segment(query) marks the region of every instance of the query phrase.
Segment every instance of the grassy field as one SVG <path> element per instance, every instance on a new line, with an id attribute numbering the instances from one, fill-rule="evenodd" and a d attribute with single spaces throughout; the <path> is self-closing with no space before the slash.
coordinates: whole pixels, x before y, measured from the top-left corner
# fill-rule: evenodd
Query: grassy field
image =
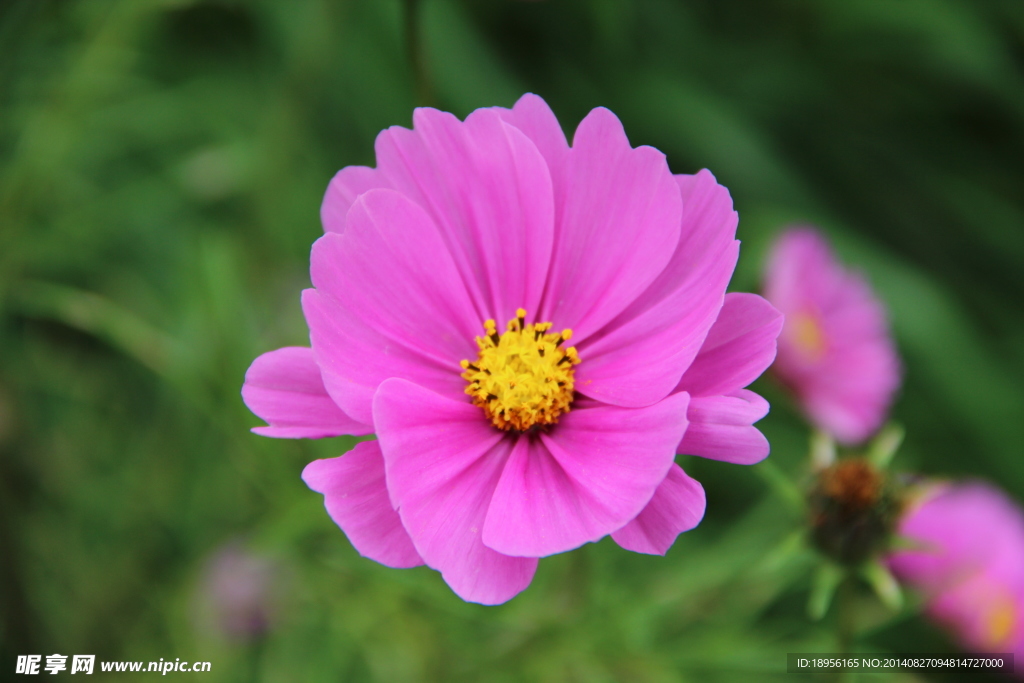
<path id="1" fill-rule="evenodd" d="M 908 431 L 896 468 L 929 475 L 986 478 L 1020 498 L 1024 491 L 1024 10 L 1019 0 L 691 0 L 422 0 L 419 6 L 420 83 L 410 65 L 405 3 L 394 0 L 7 0 L 0 5 L 0 675 L 11 675 L 17 654 L 96 654 L 98 660 L 210 660 L 206 681 L 782 681 L 787 652 L 834 652 L 834 619 L 807 620 L 808 561 L 772 564 L 771 553 L 800 522 L 762 468 L 680 459 L 708 491 L 708 517 L 661 558 L 625 553 L 608 540 L 542 561 L 533 586 L 506 606 L 463 604 L 430 569 L 391 570 L 359 557 L 298 476 L 307 461 L 348 451 L 355 440 L 276 441 L 248 433 L 258 423 L 238 397 L 243 375 L 254 356 L 281 345 L 309 343 L 297 296 L 308 283 L 308 249 L 318 235 L 321 193 L 337 168 L 373 163 L 373 137 L 386 126 L 410 125 L 413 106 L 426 101 L 462 117 L 479 106 L 510 105 L 525 91 L 543 95 L 569 133 L 592 106 L 605 105 L 619 115 L 632 142 L 662 149 L 675 173 L 708 168 L 733 192 L 743 245 L 733 290 L 757 291 L 765 252 L 779 230 L 796 222 L 821 226 L 845 261 L 866 273 L 888 306 L 905 365 L 905 382 L 893 415 Z M 910 607 L 894 616 L 867 597 L 859 646 L 866 651 L 949 651 L 953 646 Z M 805 469 L 807 430 L 784 393 L 767 377 L 754 386 L 773 402 L 762 428 L 772 443 L 774 467 L 795 481 Z M 226 630 L 215 573 L 226 552 L 264 589 L 265 613 Z"/>

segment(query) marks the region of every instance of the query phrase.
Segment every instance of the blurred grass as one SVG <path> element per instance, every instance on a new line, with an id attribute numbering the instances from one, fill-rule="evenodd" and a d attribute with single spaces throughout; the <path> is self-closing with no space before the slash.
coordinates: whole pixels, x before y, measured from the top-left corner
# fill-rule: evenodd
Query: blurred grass
<path id="1" fill-rule="evenodd" d="M 428 569 L 393 571 L 359 558 L 297 476 L 307 461 L 344 452 L 354 441 L 284 442 L 257 438 L 238 393 L 246 366 L 259 352 L 308 339 L 298 304 L 325 183 L 344 164 L 373 164 L 373 138 L 385 126 L 409 125 L 415 97 L 398 0 L 199 1 L 177 0 L 10 0 L 0 5 L 0 654 L 5 673 L 17 653 L 96 653 L 99 658 L 212 660 L 211 680 L 601 680 L 678 681 L 781 680 L 785 652 L 833 650 L 831 624 L 805 621 L 806 566 L 762 564 L 793 526 L 784 502 L 750 469 L 686 458 L 685 465 L 708 488 L 708 517 L 662 559 L 626 554 L 607 541 L 544 561 L 530 590 L 498 609 L 463 604 Z M 1024 6 L 1016 0 L 763 0 L 547 0 L 422 0 L 425 64 L 438 106 L 463 116 L 478 106 L 511 105 L 524 90 L 545 96 L 569 133 L 592 106 L 607 105 L 621 117 L 633 142 L 661 148 L 677 173 L 709 167 L 734 194 L 744 247 L 734 289 L 756 290 L 763 256 L 774 234 L 789 221 L 817 223 L 833 237 L 842 256 L 868 274 L 889 306 L 906 364 L 906 384 L 894 414 L 908 429 L 897 466 L 927 473 L 990 477 L 1019 498 L 1024 494 L 1024 115 Z M 247 643 L 218 638 L 200 625 L 195 606 L 207 557 L 236 538 L 287 567 L 282 611 L 270 632 Z M 774 411 L 763 422 L 778 470 L 795 473 L 806 450 L 806 432 L 779 389 L 761 380 Z M 864 645 L 913 651 L 949 649 L 941 635 L 915 617 L 882 617 Z"/>

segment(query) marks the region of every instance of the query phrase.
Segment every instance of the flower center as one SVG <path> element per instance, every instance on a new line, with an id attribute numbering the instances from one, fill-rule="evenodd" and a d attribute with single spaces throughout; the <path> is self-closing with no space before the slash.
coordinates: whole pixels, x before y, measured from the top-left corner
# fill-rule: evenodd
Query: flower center
<path id="1" fill-rule="evenodd" d="M 819 323 L 812 314 L 802 312 L 793 315 L 791 325 L 791 338 L 808 361 L 817 361 L 823 356 L 826 349 L 826 340 L 825 335 Z"/>
<path id="2" fill-rule="evenodd" d="M 996 601 L 986 616 L 984 637 L 988 646 L 993 647 L 1002 646 L 1013 632 L 1017 619 L 1017 613 L 1008 595 L 1004 599 Z"/>
<path id="3" fill-rule="evenodd" d="M 460 364 L 464 371 L 461 375 L 469 384 L 465 391 L 499 429 L 525 431 L 535 426 L 555 424 L 561 414 L 568 412 L 573 398 L 574 368 L 580 361 L 575 347 L 562 348 L 561 344 L 571 338 L 572 330 L 566 329 L 559 333 L 550 333 L 551 322 L 525 324 L 526 311 L 521 308 L 516 311 L 517 317 L 508 323 L 507 331 L 498 336 L 495 320 L 484 321 L 485 336 L 475 338 L 480 351 L 476 363 L 463 359 Z"/>
<path id="4" fill-rule="evenodd" d="M 847 567 L 855 567 L 884 551 L 891 536 L 899 511 L 899 505 L 884 475 L 863 458 L 845 458 L 819 473 L 808 500 L 811 526 L 810 540 L 815 547 L 831 559 Z"/>

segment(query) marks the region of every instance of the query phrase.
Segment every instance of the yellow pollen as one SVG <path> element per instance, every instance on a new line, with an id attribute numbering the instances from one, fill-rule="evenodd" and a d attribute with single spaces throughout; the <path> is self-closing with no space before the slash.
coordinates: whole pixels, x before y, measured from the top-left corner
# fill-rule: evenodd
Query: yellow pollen
<path id="1" fill-rule="evenodd" d="M 986 615 L 985 634 L 986 644 L 991 647 L 1001 647 L 1007 640 L 1013 631 L 1017 621 L 1017 613 L 1010 597 L 1005 595 L 1005 599 L 996 602 Z"/>
<path id="2" fill-rule="evenodd" d="M 563 348 L 562 344 L 571 338 L 572 332 L 566 329 L 559 333 L 551 333 L 552 322 L 525 324 L 526 311 L 521 308 L 516 311 L 516 317 L 508 323 L 507 331 L 498 336 L 495 320 L 484 321 L 485 336 L 475 338 L 480 351 L 476 362 L 462 360 L 460 364 L 464 371 L 461 375 L 469 383 L 466 390 L 474 405 L 480 406 L 495 426 L 503 430 L 525 431 L 535 426 L 556 424 L 561 414 L 569 411 L 573 398 L 574 368 L 580 361 L 575 347 Z"/>
<path id="3" fill-rule="evenodd" d="M 809 313 L 797 313 L 790 318 L 789 323 L 791 331 L 789 336 L 808 359 L 813 361 L 820 359 L 826 349 L 826 343 L 825 336 L 818 321 Z"/>

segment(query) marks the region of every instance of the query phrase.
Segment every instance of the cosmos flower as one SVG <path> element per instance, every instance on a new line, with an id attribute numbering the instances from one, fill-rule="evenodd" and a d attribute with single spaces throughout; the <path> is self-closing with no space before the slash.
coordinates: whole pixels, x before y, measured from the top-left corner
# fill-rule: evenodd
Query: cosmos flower
<path id="1" fill-rule="evenodd" d="M 325 234 L 312 248 L 312 288 L 302 293 L 303 310 L 311 332 L 312 349 L 284 348 L 259 357 L 247 373 L 243 396 L 250 408 L 270 424 L 255 431 L 268 436 L 303 437 L 377 433 L 342 457 L 311 462 L 302 475 L 308 486 L 324 494 L 327 511 L 362 555 L 392 567 L 431 566 L 465 600 L 490 604 L 507 601 L 530 583 L 539 559 L 611 535 L 622 547 L 663 555 L 679 533 L 697 525 L 705 509 L 704 490 L 673 461 L 678 452 L 747 464 L 767 456 L 768 443 L 753 424 L 769 410 L 766 401 L 744 388 L 772 362 L 782 317 L 755 294 L 724 294 L 738 257 L 737 218 L 728 193 L 709 172 L 673 177 L 661 152 L 649 147 L 631 148 L 619 120 L 605 108 L 595 109 L 579 124 L 571 148 L 551 110 L 538 96 L 526 95 L 512 109 L 478 109 L 463 121 L 434 109 L 416 109 L 413 130 L 391 127 L 376 138 L 377 168 L 346 167 L 333 178 L 321 207 Z"/>
<path id="2" fill-rule="evenodd" d="M 908 511 L 900 523 L 900 533 L 922 547 L 895 553 L 888 559 L 893 572 L 902 580 L 921 591 L 926 597 L 928 615 L 950 628 L 965 648 L 991 652 L 1024 652 L 1024 514 L 1016 504 L 995 488 L 983 483 L 965 483 L 953 485 L 936 486 Z"/>
<path id="3" fill-rule="evenodd" d="M 269 557 L 248 551 L 236 541 L 222 547 L 209 558 L 202 576 L 198 598 L 201 612 L 210 627 L 219 634 L 232 640 L 248 640 L 258 638 L 270 629 L 278 610 L 279 595 L 277 589 L 282 577 L 281 568 Z"/>
<path id="4" fill-rule="evenodd" d="M 885 310 L 862 277 L 846 270 L 837 262 L 824 238 L 808 227 L 787 230 L 778 240 L 770 256 L 764 282 L 764 296 L 786 316 L 786 322 L 778 342 L 778 358 L 772 370 L 794 393 L 803 410 L 816 426 L 846 444 L 860 443 L 874 433 L 884 420 L 900 380 L 899 360 L 887 324 Z"/>

